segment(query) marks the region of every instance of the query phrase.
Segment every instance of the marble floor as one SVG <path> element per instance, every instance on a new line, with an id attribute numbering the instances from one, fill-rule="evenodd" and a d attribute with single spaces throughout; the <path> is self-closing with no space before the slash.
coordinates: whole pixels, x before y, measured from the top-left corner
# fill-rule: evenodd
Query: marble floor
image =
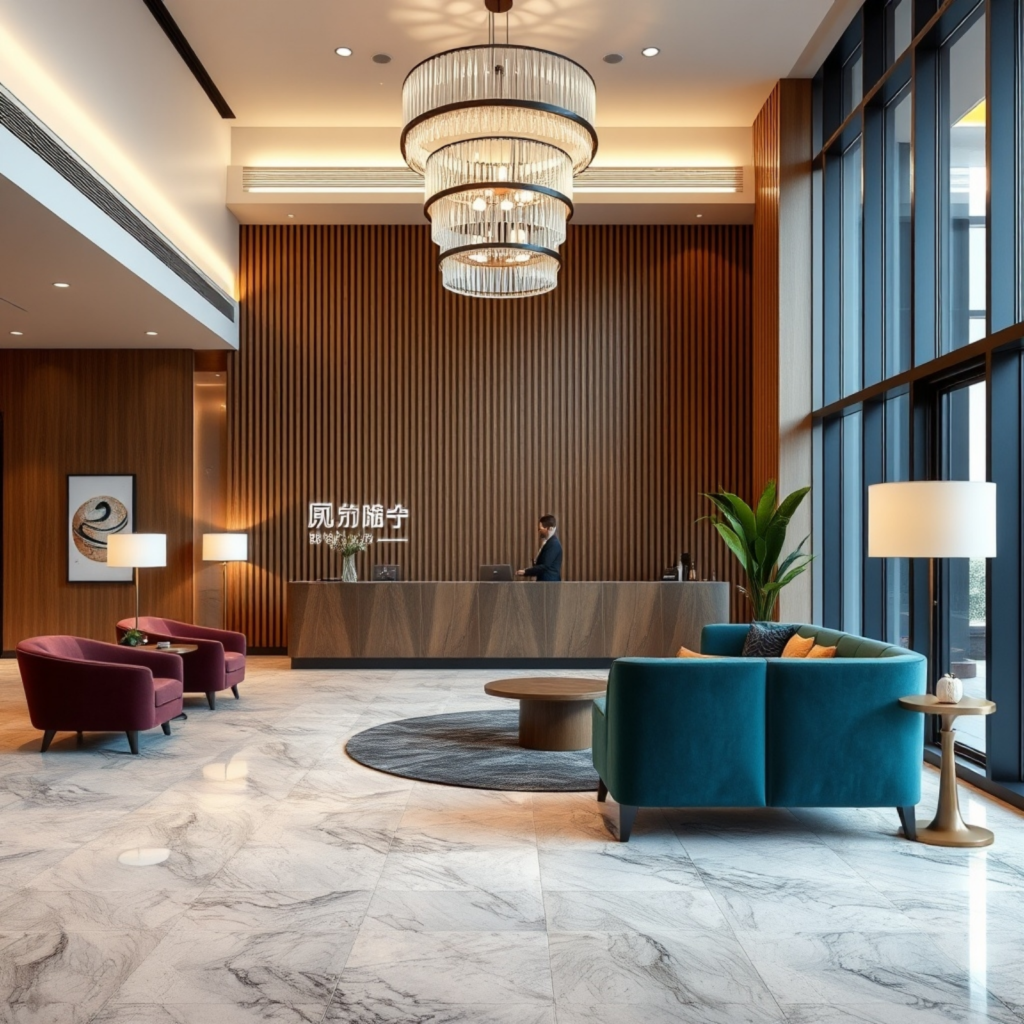
<path id="1" fill-rule="evenodd" d="M 290 672 L 284 659 L 253 658 L 241 701 L 222 700 L 213 714 L 195 697 L 171 737 L 147 732 L 140 757 L 129 756 L 124 735 L 88 735 L 83 748 L 63 734 L 44 757 L 27 717 L 15 661 L 0 661 L 0 1021 L 40 1024 L 241 1024 L 255 1021 L 450 1024 L 734 1024 L 891 1024 L 966 1021 L 1024 1022 L 1024 816 L 963 788 L 964 815 L 997 831 L 996 845 L 987 851 L 942 851 L 898 839 L 894 810 L 641 812 L 630 844 L 612 843 L 593 795 L 484 793 L 411 782 L 373 772 L 346 759 L 342 746 L 350 733 L 392 718 L 495 706 L 482 692 L 481 672 Z M 937 775 L 924 768 L 925 809 L 935 806 Z"/>

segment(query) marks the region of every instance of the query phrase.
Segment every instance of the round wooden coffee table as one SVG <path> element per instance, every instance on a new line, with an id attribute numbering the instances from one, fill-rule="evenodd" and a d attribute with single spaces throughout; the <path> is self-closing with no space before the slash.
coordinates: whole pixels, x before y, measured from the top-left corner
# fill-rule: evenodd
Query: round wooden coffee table
<path id="1" fill-rule="evenodd" d="M 591 745 L 592 738 L 591 715 L 591 700 L 605 695 L 606 680 L 552 677 L 530 677 L 526 678 L 495 680 L 484 685 L 485 692 L 493 696 L 519 700 L 519 746 L 530 749 L 552 751 L 566 751 L 588 749 Z"/>

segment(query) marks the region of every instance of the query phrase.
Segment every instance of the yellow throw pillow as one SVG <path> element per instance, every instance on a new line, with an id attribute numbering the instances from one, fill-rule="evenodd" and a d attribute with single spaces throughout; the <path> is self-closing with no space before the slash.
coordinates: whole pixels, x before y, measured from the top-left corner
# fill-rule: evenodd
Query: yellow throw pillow
<path id="1" fill-rule="evenodd" d="M 787 643 L 781 654 L 781 658 L 807 658 L 815 644 L 814 637 L 805 638 L 798 635 L 794 634 Z"/>
<path id="2" fill-rule="evenodd" d="M 708 655 L 693 651 L 683 646 L 681 646 L 678 651 L 676 657 L 681 658 L 688 658 L 705 659 L 719 657 L 714 655 Z"/>
<path id="3" fill-rule="evenodd" d="M 835 646 L 826 647 L 815 644 L 811 651 L 805 656 L 809 659 L 815 658 L 820 659 L 829 659 L 835 656 L 836 650 Z"/>

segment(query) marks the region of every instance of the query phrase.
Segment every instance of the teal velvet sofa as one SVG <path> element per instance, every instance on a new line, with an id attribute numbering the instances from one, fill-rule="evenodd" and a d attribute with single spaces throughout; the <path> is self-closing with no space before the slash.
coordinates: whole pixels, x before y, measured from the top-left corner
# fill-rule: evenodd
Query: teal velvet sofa
<path id="1" fill-rule="evenodd" d="M 748 626 L 725 624 L 704 627 L 700 652 L 721 656 L 713 659 L 623 658 L 612 663 L 606 695 L 593 706 L 593 761 L 599 775 L 598 800 L 610 793 L 619 804 L 619 841 L 628 841 L 638 807 L 896 807 L 907 838 L 914 838 L 914 806 L 919 802 L 924 733 L 921 717 L 900 709 L 897 698 L 926 691 L 926 660 L 919 654 L 881 642 L 808 625 L 799 626 L 797 633 L 838 650 L 834 659 L 769 659 L 740 657 Z"/>

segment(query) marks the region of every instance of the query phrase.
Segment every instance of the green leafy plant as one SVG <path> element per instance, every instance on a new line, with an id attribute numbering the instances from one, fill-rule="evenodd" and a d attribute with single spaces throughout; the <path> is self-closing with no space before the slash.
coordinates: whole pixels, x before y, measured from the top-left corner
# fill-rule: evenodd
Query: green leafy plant
<path id="1" fill-rule="evenodd" d="M 121 645 L 136 647 L 144 645 L 148 643 L 148 638 L 146 634 L 138 629 L 133 628 L 126 631 L 120 641 Z"/>
<path id="2" fill-rule="evenodd" d="M 718 513 L 707 517 L 737 558 L 747 578 L 747 588 L 738 588 L 745 593 L 752 606 L 754 620 L 771 620 L 780 591 L 806 570 L 813 558 L 803 550 L 807 537 L 780 562 L 780 558 L 791 518 L 809 491 L 809 487 L 798 489 L 779 502 L 775 481 L 771 479 L 766 485 L 755 510 L 735 494 L 724 491 L 704 494 L 714 505 Z"/>

